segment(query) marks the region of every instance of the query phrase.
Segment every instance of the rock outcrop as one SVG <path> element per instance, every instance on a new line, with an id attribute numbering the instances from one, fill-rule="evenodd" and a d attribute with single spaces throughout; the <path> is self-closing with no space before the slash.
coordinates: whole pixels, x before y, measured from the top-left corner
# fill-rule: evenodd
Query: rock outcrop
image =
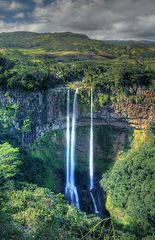
<path id="1" fill-rule="evenodd" d="M 62 88 L 57 89 L 51 89 L 47 91 L 35 92 L 29 92 L 9 91 L 10 101 L 18 104 L 20 108 L 16 125 L 20 126 L 26 117 L 31 119 L 32 124 L 30 132 L 23 134 L 23 144 L 29 143 L 46 132 L 50 130 L 63 129 L 66 127 L 66 89 Z M 109 125 L 120 128 L 125 128 L 129 130 L 133 128 L 140 129 L 146 129 L 150 123 L 155 120 L 155 105 L 149 96 L 146 95 L 141 103 L 133 103 L 122 101 L 121 102 L 109 103 L 97 109 L 94 109 L 94 125 Z M 90 109 L 84 106 L 79 108 L 78 117 L 78 126 L 89 126 L 90 122 Z M 4 104 L 6 100 L 3 92 L 1 90 L 0 95 L 0 101 Z"/>

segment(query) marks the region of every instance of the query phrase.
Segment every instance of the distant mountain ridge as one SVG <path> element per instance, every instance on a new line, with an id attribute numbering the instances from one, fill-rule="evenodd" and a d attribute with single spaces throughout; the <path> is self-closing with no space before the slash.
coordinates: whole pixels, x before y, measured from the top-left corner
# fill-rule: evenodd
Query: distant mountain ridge
<path id="1" fill-rule="evenodd" d="M 118 41 L 112 40 L 106 41 L 90 39 L 89 37 L 83 34 L 74 33 L 70 32 L 50 33 L 37 33 L 33 32 L 19 31 L 20 32 L 16 32 L 0 33 L 0 48 L 42 48 L 48 51 L 66 51 L 70 50 L 79 51 L 93 51 L 105 49 L 104 48 L 105 45 L 119 45 L 123 46 L 130 45 L 135 45 L 135 46 L 151 44 L 155 45 L 155 42 L 143 41 Z"/>
<path id="2" fill-rule="evenodd" d="M 88 36 L 81 34 L 67 32 L 57 33 L 44 33 L 24 32 L 12 32 L 8 33 L 0 33 L 0 47 L 21 48 L 44 48 L 44 49 L 49 51 L 64 50 L 78 50 L 76 51 L 82 50 L 90 48 L 94 46 L 101 47 L 102 43 L 102 41 L 95 40 L 91 40 Z"/>

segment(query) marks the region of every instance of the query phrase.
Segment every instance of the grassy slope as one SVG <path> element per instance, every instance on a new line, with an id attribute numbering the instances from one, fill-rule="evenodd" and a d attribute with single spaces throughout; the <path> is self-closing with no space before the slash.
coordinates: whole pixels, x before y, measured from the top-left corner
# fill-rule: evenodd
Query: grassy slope
<path id="1" fill-rule="evenodd" d="M 14 32 L 10 33 L 0 33 L 0 47 L 2 48 L 6 47 L 13 48 L 36 48 L 43 49 L 47 51 L 74 51 L 91 52 L 98 53 L 102 56 L 106 56 L 106 54 L 110 54 L 114 55 L 125 56 L 130 52 L 130 55 L 144 54 L 146 56 L 149 54 L 155 56 L 155 43 L 150 42 L 146 42 L 122 41 L 106 41 L 94 40 L 89 38 L 85 35 L 67 32 L 59 33 L 42 33 L 20 32 Z"/>

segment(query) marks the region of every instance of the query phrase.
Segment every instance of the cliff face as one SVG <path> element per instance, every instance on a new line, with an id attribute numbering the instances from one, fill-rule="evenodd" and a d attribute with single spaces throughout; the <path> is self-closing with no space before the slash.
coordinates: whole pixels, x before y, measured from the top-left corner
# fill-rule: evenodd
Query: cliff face
<path id="1" fill-rule="evenodd" d="M 66 126 L 66 100 L 67 93 L 66 89 L 58 88 L 40 92 L 24 92 L 12 91 L 8 92 L 10 97 L 9 100 L 5 96 L 4 92 L 0 91 L 0 101 L 4 106 L 6 101 L 15 102 L 19 105 L 19 110 L 16 122 L 16 128 L 23 125 L 24 119 L 31 119 L 31 124 L 30 131 L 26 132 L 22 131 L 21 142 L 23 146 L 31 143 L 40 136 L 44 135 L 38 144 L 36 142 L 29 147 L 30 152 L 33 145 L 33 155 L 45 163 L 49 170 L 47 175 L 46 186 L 52 188 L 54 185 L 54 190 L 63 193 L 65 186 L 65 161 L 66 139 L 66 134 L 65 130 Z M 99 183 L 103 174 L 111 167 L 119 152 L 130 145 L 129 139 L 133 129 L 146 129 L 151 122 L 154 121 L 154 104 L 149 96 L 146 95 L 141 103 L 131 103 L 131 101 L 118 101 L 118 100 L 111 102 L 109 101 L 101 106 L 95 103 L 96 97 L 98 93 L 94 92 L 94 177 L 95 187 L 102 201 L 105 202 L 106 198 L 106 194 L 101 190 Z M 78 102 L 77 123 L 79 127 L 77 128 L 76 145 L 76 181 L 78 189 L 80 189 L 80 197 L 83 210 L 90 212 L 92 212 L 93 207 L 88 190 L 89 188 L 89 178 L 88 171 L 89 165 L 88 161 L 89 157 L 90 125 L 90 97 L 88 94 L 87 105 L 82 99 L 79 90 Z M 74 91 L 70 91 L 71 102 L 70 109 L 72 113 Z M 61 130 L 64 129 L 64 131 L 52 131 L 55 130 Z M 46 132 L 49 132 L 46 137 Z"/>
<path id="2" fill-rule="evenodd" d="M 31 142 L 38 137 L 42 135 L 50 130 L 63 129 L 66 127 L 66 89 L 58 89 L 52 89 L 47 91 L 37 92 L 27 92 L 9 91 L 10 102 L 16 102 L 19 106 L 19 111 L 17 120 L 16 125 L 19 126 L 23 123 L 24 119 L 27 118 L 31 119 L 31 131 L 24 133 L 22 139 L 24 145 Z M 141 129 L 146 129 L 150 123 L 155 120 L 155 106 L 153 102 L 150 97 L 150 94 L 144 94 L 145 96 L 141 103 L 131 103 L 127 101 L 117 101 L 114 103 L 110 103 L 106 104 L 101 107 L 94 108 L 94 125 L 110 125 L 122 129 L 126 129 L 131 130 L 132 128 Z M 78 126 L 90 126 L 90 106 L 80 105 L 79 102 L 78 117 L 77 122 Z M 3 105 L 6 100 L 3 92 L 1 90 L 0 95 L 0 100 Z M 72 104 L 73 92 L 72 91 L 71 96 L 71 102 Z"/>
<path id="3" fill-rule="evenodd" d="M 148 95 L 147 96 L 147 92 L 143 92 L 144 96 L 143 102 L 142 100 L 141 103 L 137 103 L 123 102 L 115 103 L 114 106 L 115 110 L 118 114 L 122 116 L 127 120 L 131 127 L 135 128 L 136 129 L 142 129 L 146 130 L 151 123 L 155 121 L 155 104 L 151 97 L 152 97 L 153 93 L 154 92 L 150 91 L 150 95 L 148 91 Z"/>

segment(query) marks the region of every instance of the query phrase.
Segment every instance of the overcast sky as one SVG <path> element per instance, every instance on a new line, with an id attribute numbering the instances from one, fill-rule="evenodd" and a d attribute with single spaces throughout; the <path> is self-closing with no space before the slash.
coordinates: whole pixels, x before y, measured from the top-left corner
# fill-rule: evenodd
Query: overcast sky
<path id="1" fill-rule="evenodd" d="M 57 32 L 68 31 L 87 34 L 90 38 L 102 39 L 133 39 L 140 40 L 142 39 L 155 40 L 155 0 L 15 0 L 17 1 L 9 0 L 0 0 L 0 32 L 17 31 L 49 32 Z"/>

